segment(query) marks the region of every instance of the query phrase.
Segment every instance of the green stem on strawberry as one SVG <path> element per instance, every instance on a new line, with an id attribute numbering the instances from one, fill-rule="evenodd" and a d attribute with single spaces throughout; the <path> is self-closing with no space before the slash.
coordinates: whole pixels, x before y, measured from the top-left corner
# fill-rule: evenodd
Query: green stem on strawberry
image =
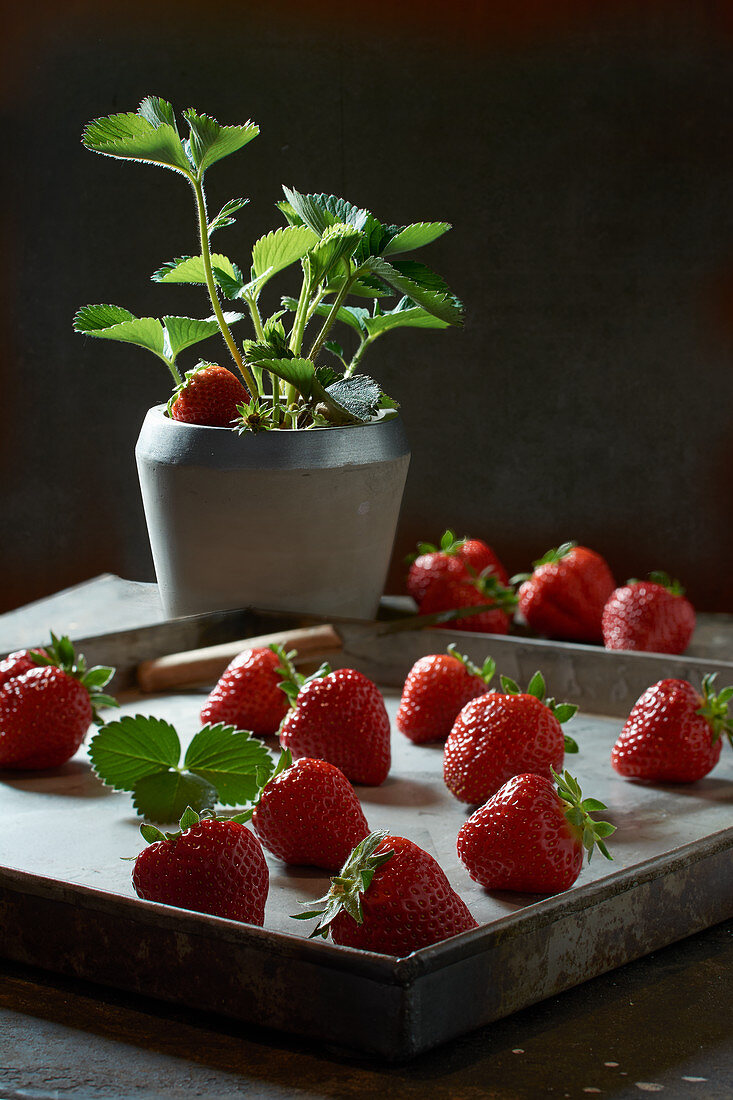
<path id="1" fill-rule="evenodd" d="M 712 728 L 713 741 L 725 736 L 733 747 L 733 717 L 729 712 L 729 704 L 733 696 L 733 686 L 725 688 L 716 695 L 712 689 L 717 673 L 705 674 L 702 683 L 702 705 L 696 712 L 707 720 Z"/>
<path id="2" fill-rule="evenodd" d="M 608 809 L 605 804 L 594 798 L 583 798 L 581 789 L 576 779 L 566 770 L 560 775 L 551 768 L 551 773 L 556 785 L 557 793 L 563 804 L 565 818 L 578 837 L 587 853 L 588 862 L 590 862 L 594 849 L 598 848 L 607 860 L 613 860 L 604 842 L 604 838 L 616 831 L 616 827 L 608 822 L 594 820 L 589 814 Z"/>
<path id="3" fill-rule="evenodd" d="M 488 685 L 495 674 L 496 668 L 496 664 L 492 657 L 487 657 L 480 668 L 476 665 L 465 655 L 460 653 L 455 643 L 450 643 L 447 648 L 447 652 L 452 656 L 459 660 L 466 668 L 470 675 L 479 677 Z"/>
<path id="4" fill-rule="evenodd" d="M 192 175 L 187 175 L 194 191 L 197 210 L 201 252 L 207 288 L 214 313 L 223 337 L 235 363 L 252 397 L 257 396 L 260 390 L 251 372 L 244 362 L 224 316 L 219 299 L 213 273 L 209 243 L 208 222 L 205 197 L 201 181 Z"/>
<path id="5" fill-rule="evenodd" d="M 577 705 L 566 703 L 557 703 L 553 697 L 546 697 L 546 684 L 542 674 L 539 670 L 534 673 L 528 684 L 526 693 L 535 697 L 548 708 L 561 725 L 568 721 L 576 714 L 578 709 Z M 518 684 L 509 677 L 502 675 L 500 679 L 502 690 L 506 694 L 521 694 L 521 690 Z M 577 753 L 579 749 L 577 742 L 565 733 L 564 738 L 565 743 L 564 748 L 567 753 Z"/>
<path id="6" fill-rule="evenodd" d="M 280 658 L 280 666 L 275 670 L 284 677 L 278 686 L 288 698 L 292 710 L 297 706 L 297 697 L 304 686 L 313 680 L 322 678 L 332 672 L 331 667 L 327 662 L 323 662 L 315 672 L 306 677 L 297 671 L 293 662 L 297 655 L 297 651 L 288 651 L 280 644 L 272 644 L 269 648 Z"/>
<path id="7" fill-rule="evenodd" d="M 58 637 L 51 631 L 51 643 L 44 646 L 43 650 L 31 651 L 31 658 L 38 666 L 52 666 L 60 668 L 63 672 L 77 680 L 85 687 L 89 695 L 92 711 L 94 724 L 100 726 L 105 724 L 105 720 L 99 715 L 99 710 L 104 707 L 118 707 L 119 703 L 111 696 L 106 694 L 101 690 L 112 680 L 116 670 L 109 666 L 94 666 L 88 669 L 85 658 L 82 654 L 77 655 L 70 639 L 65 635 Z"/>
<path id="8" fill-rule="evenodd" d="M 389 850 L 375 854 L 375 850 L 389 835 L 386 831 L 376 830 L 363 839 L 353 850 L 338 875 L 331 878 L 331 887 L 326 895 L 314 902 L 301 903 L 309 911 L 293 915 L 293 919 L 305 920 L 318 917 L 318 923 L 309 935 L 311 939 L 317 937 L 327 938 L 330 925 L 343 909 L 359 924 L 363 923 L 361 897 L 369 887 L 377 869 L 393 856 L 394 852 Z"/>

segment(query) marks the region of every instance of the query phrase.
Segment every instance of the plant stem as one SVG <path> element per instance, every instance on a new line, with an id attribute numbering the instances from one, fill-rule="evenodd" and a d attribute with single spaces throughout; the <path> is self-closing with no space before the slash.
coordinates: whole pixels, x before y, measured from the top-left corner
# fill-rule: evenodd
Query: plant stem
<path id="1" fill-rule="evenodd" d="M 338 312 L 349 292 L 352 284 L 356 281 L 358 268 L 355 271 L 347 276 L 344 283 L 333 302 L 330 310 L 319 333 L 314 342 L 309 352 L 308 358 L 314 362 L 330 329 L 337 318 Z"/>
<path id="2" fill-rule="evenodd" d="M 377 336 L 367 336 L 362 338 L 361 342 L 344 373 L 345 378 L 351 377 L 369 345 Z"/>
<path id="3" fill-rule="evenodd" d="M 191 176 L 197 207 L 201 252 L 207 287 L 213 310 L 223 337 L 238 369 L 252 397 L 259 395 L 259 389 L 254 377 L 244 362 L 225 319 L 218 296 L 213 274 L 209 244 L 206 205 L 201 181 Z"/>
<path id="4" fill-rule="evenodd" d="M 289 348 L 297 358 L 301 354 L 304 333 L 308 318 L 308 309 L 311 290 L 311 280 L 310 267 L 305 272 L 289 341 Z M 288 405 L 296 400 L 297 390 L 292 384 L 287 384 L 286 389 L 286 401 Z"/>
<path id="5" fill-rule="evenodd" d="M 182 378 L 173 360 L 169 359 L 165 356 L 161 356 L 162 360 L 165 362 L 171 373 L 176 387 L 182 384 Z"/>

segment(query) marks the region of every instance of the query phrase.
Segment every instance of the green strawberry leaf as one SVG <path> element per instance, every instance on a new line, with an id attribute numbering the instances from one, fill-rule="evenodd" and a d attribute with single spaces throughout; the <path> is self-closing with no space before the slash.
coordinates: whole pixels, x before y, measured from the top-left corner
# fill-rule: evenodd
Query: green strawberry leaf
<path id="1" fill-rule="evenodd" d="M 380 257 L 372 257 L 366 263 L 370 271 L 406 296 L 429 313 L 450 325 L 463 325 L 463 305 L 449 292 L 440 278 L 428 272 L 424 265 L 401 263 L 393 265 Z"/>
<path id="2" fill-rule="evenodd" d="M 160 283 L 174 283 L 206 285 L 206 277 L 202 255 L 177 257 L 172 261 L 166 263 L 151 276 L 151 280 Z M 222 271 L 232 279 L 241 278 L 241 273 L 236 265 L 227 256 L 220 254 L 211 254 L 211 260 L 214 271 Z"/>
<path id="3" fill-rule="evenodd" d="M 328 227 L 338 222 L 343 222 L 361 231 L 370 216 L 368 211 L 357 207 L 345 200 L 332 195 L 318 194 L 305 195 L 283 186 L 286 202 L 277 204 L 291 224 L 305 224 L 320 237 Z"/>
<path id="4" fill-rule="evenodd" d="M 204 319 L 195 319 L 184 317 L 165 316 L 163 320 L 165 326 L 167 341 L 167 350 L 171 358 L 175 359 L 180 352 L 186 348 L 220 333 L 219 325 L 215 317 Z M 243 319 L 244 315 L 237 312 L 226 312 L 223 317 L 230 326 Z"/>
<path id="5" fill-rule="evenodd" d="M 424 246 L 432 242 L 441 236 L 451 228 L 451 224 L 444 222 L 420 222 L 402 228 L 392 236 L 388 243 L 382 249 L 382 255 L 386 256 L 413 250 Z"/>
<path id="6" fill-rule="evenodd" d="M 92 121 L 85 127 L 81 141 L 88 150 L 120 159 L 126 159 L 155 164 L 176 170 L 190 177 L 191 166 L 178 133 L 172 108 L 169 103 L 156 97 L 148 97 L 142 101 L 136 113 L 121 113 Z"/>
<path id="7" fill-rule="evenodd" d="M 159 718 L 138 715 L 122 717 L 106 724 L 92 737 L 89 747 L 89 756 L 95 773 L 106 784 L 116 790 L 132 791 L 139 780 L 177 767 L 180 757 L 180 741 L 174 728 L 167 722 Z"/>
<path id="8" fill-rule="evenodd" d="M 133 804 L 138 813 L 153 821 L 166 823 L 178 822 L 188 807 L 198 810 L 212 809 L 216 802 L 216 789 L 202 777 L 190 773 L 168 770 L 144 777 L 136 782 L 133 789 Z"/>
<path id="9" fill-rule="evenodd" d="M 256 137 L 259 133 L 259 127 L 250 121 L 241 125 L 222 125 L 208 115 L 200 114 L 193 107 L 182 112 L 189 125 L 190 135 L 187 143 L 190 157 L 200 176 L 215 162 L 237 151 Z"/>
<path id="10" fill-rule="evenodd" d="M 214 726 L 206 725 L 196 735 L 191 742 L 185 756 L 184 763 L 185 768 L 206 780 L 216 789 L 219 802 L 225 805 L 244 805 L 256 797 L 262 785 L 262 780 L 270 777 L 276 765 L 264 744 L 247 731 L 237 729 L 220 723 Z"/>
<path id="11" fill-rule="evenodd" d="M 369 336 L 373 338 L 400 327 L 410 327 L 436 329 L 448 328 L 450 323 L 435 316 L 416 304 L 409 298 L 403 297 L 393 310 L 371 316 L 367 315 L 365 326 Z"/>
<path id="12" fill-rule="evenodd" d="M 252 250 L 252 262 L 253 276 L 262 276 L 267 273 L 268 278 L 300 259 L 317 243 L 318 238 L 312 230 L 305 226 L 286 226 L 270 232 L 257 241 Z"/>
<path id="13" fill-rule="evenodd" d="M 376 414 L 380 406 L 380 401 L 382 393 L 381 388 L 373 379 L 366 375 L 357 374 L 346 378 L 341 378 L 326 387 L 328 393 L 340 404 L 362 420 L 368 420 Z"/>
<path id="14" fill-rule="evenodd" d="M 73 325 L 74 331 L 81 334 L 98 338 L 106 338 L 130 343 L 146 348 L 165 360 L 165 332 L 161 320 L 151 317 L 137 318 L 127 310 L 111 304 L 97 304 L 83 307 L 75 314 Z"/>
<path id="15" fill-rule="evenodd" d="M 215 231 L 229 226 L 235 223 L 235 219 L 233 215 L 245 206 L 249 201 L 249 199 L 243 198 L 235 198 L 227 202 L 215 217 L 209 223 L 207 229 L 209 239 Z"/>

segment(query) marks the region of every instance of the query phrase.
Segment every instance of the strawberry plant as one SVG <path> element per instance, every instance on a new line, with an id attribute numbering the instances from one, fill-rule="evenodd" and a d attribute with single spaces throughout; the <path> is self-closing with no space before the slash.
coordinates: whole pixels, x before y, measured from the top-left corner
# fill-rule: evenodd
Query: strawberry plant
<path id="1" fill-rule="evenodd" d="M 137 317 L 123 307 L 109 304 L 86 305 L 75 315 L 74 330 L 85 335 L 135 344 L 153 352 L 168 368 L 177 388 L 184 384 L 177 360 L 181 351 L 220 333 L 246 393 L 238 406 L 237 428 L 242 431 L 367 423 L 380 412 L 387 416 L 396 407 L 373 379 L 357 371 L 368 348 L 384 334 L 405 326 L 439 329 L 462 324 L 462 306 L 440 276 L 421 263 L 400 257 L 437 239 L 451 227 L 445 222 L 420 222 L 400 226 L 381 223 L 370 211 L 330 194 L 305 194 L 284 186 L 284 199 L 276 204 L 287 223 L 255 240 L 246 268 L 212 248 L 212 237 L 235 223 L 235 215 L 247 204 L 245 198 L 230 198 L 213 218 L 209 213 L 204 180 L 209 167 L 252 141 L 260 131 L 254 122 L 227 126 L 191 108 L 182 113 L 189 133 L 182 137 L 171 103 L 153 96 L 145 98 L 136 112 L 117 114 L 88 123 L 81 139 L 88 150 L 120 159 L 166 167 L 185 179 L 193 191 L 198 251 L 163 264 L 151 278 L 165 284 L 201 284 L 207 289 L 212 315 L 202 318 L 179 316 Z M 263 311 L 263 291 L 272 278 L 298 262 L 303 274 L 298 297 L 283 296 L 273 312 Z M 350 330 L 353 345 L 350 352 L 332 338 L 336 322 Z M 252 326 L 249 337 L 238 343 L 233 330 L 247 316 Z"/>

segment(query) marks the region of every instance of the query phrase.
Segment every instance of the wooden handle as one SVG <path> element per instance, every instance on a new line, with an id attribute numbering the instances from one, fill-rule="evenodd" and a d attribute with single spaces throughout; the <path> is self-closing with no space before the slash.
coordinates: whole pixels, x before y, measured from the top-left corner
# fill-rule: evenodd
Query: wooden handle
<path id="1" fill-rule="evenodd" d="M 334 627 L 327 625 L 287 630 L 184 652 L 171 654 L 143 662 L 137 668 L 137 678 L 140 688 L 146 692 L 158 692 L 185 686 L 203 685 L 215 682 L 233 659 L 245 650 L 278 644 L 298 650 L 295 662 L 342 650 L 342 641 Z"/>

